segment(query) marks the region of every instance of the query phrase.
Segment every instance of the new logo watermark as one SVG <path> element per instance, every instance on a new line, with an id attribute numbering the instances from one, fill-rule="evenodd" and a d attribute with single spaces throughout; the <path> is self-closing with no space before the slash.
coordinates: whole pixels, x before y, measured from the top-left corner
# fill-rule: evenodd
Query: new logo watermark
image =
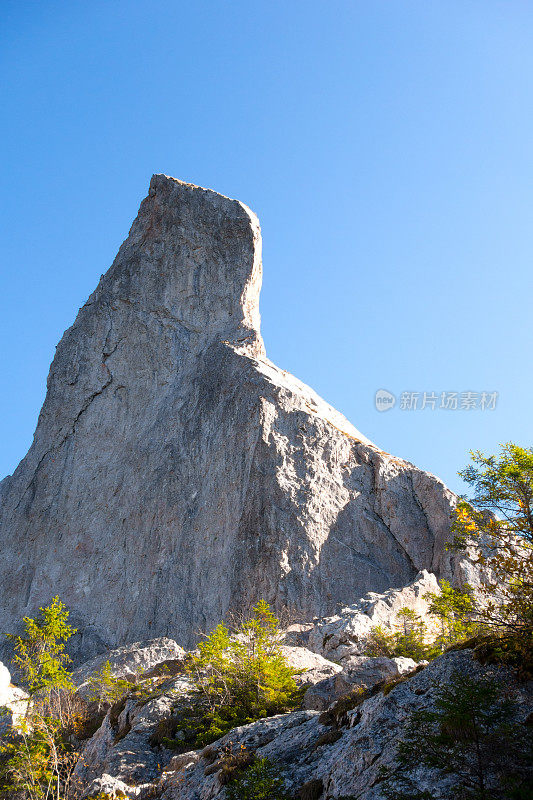
<path id="1" fill-rule="evenodd" d="M 395 395 L 388 391 L 383 389 L 381 389 L 376 392 L 375 399 L 375 405 L 377 410 L 381 412 L 389 410 L 393 408 L 396 402 L 396 398 Z"/>
<path id="2" fill-rule="evenodd" d="M 429 410 L 454 410 L 467 411 L 478 410 L 482 411 L 495 410 L 499 395 L 497 391 L 476 391 L 468 390 L 463 392 L 455 391 L 402 391 L 399 395 L 398 408 L 403 411 Z M 380 412 L 391 410 L 397 404 L 397 397 L 390 391 L 380 388 L 375 395 L 375 409 Z"/>

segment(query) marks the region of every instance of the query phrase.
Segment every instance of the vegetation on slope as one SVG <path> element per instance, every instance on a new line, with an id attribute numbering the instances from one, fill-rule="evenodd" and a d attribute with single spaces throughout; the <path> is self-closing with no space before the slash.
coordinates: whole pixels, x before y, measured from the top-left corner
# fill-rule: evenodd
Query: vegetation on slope
<path id="1" fill-rule="evenodd" d="M 201 747 L 214 741 L 233 728 L 266 717 L 293 710 L 301 704 L 302 694 L 294 679 L 298 672 L 289 665 L 280 648 L 280 631 L 279 622 L 265 601 L 260 601 L 252 610 L 250 617 L 234 625 L 231 630 L 222 622 L 198 646 L 197 652 L 190 654 L 187 665 L 187 671 L 195 690 L 195 696 L 187 709 L 182 709 L 175 718 L 175 728 L 181 730 L 184 737 L 181 746 Z M 177 744 L 163 736 L 161 743 L 170 746 Z"/>
<path id="2" fill-rule="evenodd" d="M 471 453 L 473 463 L 459 474 L 474 489 L 471 501 L 463 498 L 458 505 L 452 525 L 454 538 L 449 546 L 462 552 L 469 548 L 482 571 L 483 581 L 475 596 L 467 589 L 463 597 L 447 590 L 432 601 L 431 612 L 445 615 L 453 608 L 452 637 L 459 633 L 454 646 L 472 647 L 479 661 L 511 665 L 521 681 L 533 679 L 533 450 L 508 443 L 501 446 L 499 455 L 487 456 L 477 451 Z M 420 791 L 416 782 L 416 770 L 421 766 L 434 770 L 437 778 L 444 779 L 449 787 L 447 796 L 464 800 L 531 800 L 533 796 L 533 732 L 528 720 L 520 719 L 520 707 L 506 694 L 500 681 L 486 678 L 477 680 L 467 675 L 454 674 L 447 685 L 434 687 L 434 708 L 413 714 L 409 719 L 398 747 L 396 764 L 383 775 L 382 796 L 388 800 L 432 800 L 443 795 L 428 790 Z M 471 626 L 475 627 L 476 635 L 470 638 Z"/>

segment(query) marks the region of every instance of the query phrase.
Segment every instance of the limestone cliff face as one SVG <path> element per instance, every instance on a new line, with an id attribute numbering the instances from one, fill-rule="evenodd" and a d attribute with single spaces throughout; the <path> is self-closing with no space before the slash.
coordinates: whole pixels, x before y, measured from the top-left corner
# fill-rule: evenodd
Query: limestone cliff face
<path id="1" fill-rule="evenodd" d="M 259 295 L 261 280 L 261 242 L 258 220 L 242 202 L 157 174 L 115 261 L 59 343 L 48 377 L 48 388 L 32 446 L 14 474 L 1 483 L 0 629 L 5 630 L 57 594 L 69 605 L 84 632 L 80 647 L 87 658 L 104 643 L 112 646 L 144 638 L 170 635 L 186 647 L 227 613 L 263 596 L 279 609 L 285 605 L 309 617 L 332 613 L 339 602 L 349 603 L 369 590 L 380 591 L 410 582 L 421 568 L 448 575 L 450 568 L 443 553 L 453 495 L 436 478 L 378 449 L 315 393 L 266 359 L 259 328 Z"/>

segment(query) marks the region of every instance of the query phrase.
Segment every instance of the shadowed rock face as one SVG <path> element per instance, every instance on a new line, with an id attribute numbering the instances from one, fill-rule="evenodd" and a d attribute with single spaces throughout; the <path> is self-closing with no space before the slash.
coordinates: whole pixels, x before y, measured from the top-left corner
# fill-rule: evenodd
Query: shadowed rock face
<path id="1" fill-rule="evenodd" d="M 230 610 L 241 610 L 262 596 L 279 609 L 286 606 L 308 618 L 333 612 L 337 603 L 350 603 L 369 590 L 380 591 L 410 582 L 421 568 L 449 575 L 443 548 L 453 496 L 436 478 L 378 449 L 314 392 L 267 360 L 259 330 L 259 295 L 261 280 L 261 243 L 258 219 L 242 203 L 162 175 L 155 175 L 128 237 L 114 262 L 59 343 L 48 377 L 47 393 L 30 450 L 13 475 L 1 482 L 1 630 L 12 630 L 18 620 L 58 594 L 72 610 L 82 633 L 78 638 L 79 654 L 88 658 L 104 646 L 169 635 L 190 647 L 198 630 L 212 627 Z"/>

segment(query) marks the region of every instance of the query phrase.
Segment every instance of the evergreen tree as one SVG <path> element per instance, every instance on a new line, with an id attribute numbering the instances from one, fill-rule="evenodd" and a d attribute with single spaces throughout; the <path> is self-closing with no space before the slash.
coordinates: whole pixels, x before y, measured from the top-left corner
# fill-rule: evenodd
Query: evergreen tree
<path id="1" fill-rule="evenodd" d="M 292 709 L 301 700 L 294 677 L 299 672 L 290 667 L 281 650 L 279 623 L 266 602 L 260 601 L 252 610 L 250 618 L 243 621 L 231 631 L 222 622 L 198 647 L 198 653 L 190 655 L 187 669 L 199 696 L 201 715 L 193 709 L 183 720 L 185 728 L 199 746 L 214 740 L 233 727 Z"/>
<path id="2" fill-rule="evenodd" d="M 507 697 L 501 684 L 487 678 L 477 678 L 456 672 L 447 684 L 435 687 L 434 707 L 416 712 L 409 719 L 398 747 L 395 767 L 384 774 L 383 795 L 388 800 L 431 800 L 434 796 L 430 790 L 420 790 L 417 785 L 416 770 L 421 766 L 434 771 L 439 782 L 449 786 L 447 797 L 454 800 L 524 800 L 532 797 L 533 783 L 533 737 L 529 727 L 518 721 L 519 709 L 514 701 Z"/>

